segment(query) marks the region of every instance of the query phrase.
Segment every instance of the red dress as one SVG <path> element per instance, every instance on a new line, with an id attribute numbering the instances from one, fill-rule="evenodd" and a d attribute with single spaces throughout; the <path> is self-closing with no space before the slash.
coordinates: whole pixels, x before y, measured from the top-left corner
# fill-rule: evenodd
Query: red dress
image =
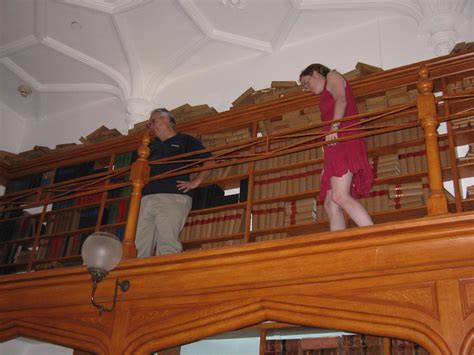
<path id="1" fill-rule="evenodd" d="M 329 189 L 331 191 L 330 178 L 334 176 L 340 177 L 347 173 L 347 171 L 351 171 L 353 175 L 351 190 L 351 195 L 355 198 L 368 196 L 373 182 L 373 176 L 372 169 L 368 161 L 366 143 L 364 138 L 356 138 L 356 139 L 341 141 L 332 146 L 324 145 L 324 172 L 321 178 L 321 185 L 319 199 L 323 202 Z M 332 95 L 327 89 L 325 84 L 320 97 L 320 108 L 322 121 L 327 122 L 333 120 L 335 105 L 335 101 Z M 347 104 L 345 110 L 344 117 L 352 116 L 358 114 L 356 101 L 348 83 L 346 83 L 345 91 Z M 352 128 L 359 126 L 350 126 L 359 123 L 358 119 L 341 122 L 339 129 L 349 126 Z M 337 133 L 339 138 L 352 135 L 362 131 L 349 131 Z M 331 129 L 331 125 L 327 125 L 323 127 L 323 132 L 329 132 Z"/>

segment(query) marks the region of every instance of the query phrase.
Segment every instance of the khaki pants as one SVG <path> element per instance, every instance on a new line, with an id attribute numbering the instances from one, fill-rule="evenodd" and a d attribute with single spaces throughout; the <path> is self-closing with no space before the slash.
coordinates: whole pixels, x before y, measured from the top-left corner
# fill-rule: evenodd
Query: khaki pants
<path id="1" fill-rule="evenodd" d="M 179 235 L 186 221 L 187 216 L 192 206 L 192 199 L 189 195 L 169 194 L 163 193 L 144 196 L 141 201 L 140 210 L 136 234 L 135 243 L 138 253 L 137 257 L 139 258 L 156 255 L 160 255 L 178 253 L 182 252 L 182 246 L 179 240 Z"/>

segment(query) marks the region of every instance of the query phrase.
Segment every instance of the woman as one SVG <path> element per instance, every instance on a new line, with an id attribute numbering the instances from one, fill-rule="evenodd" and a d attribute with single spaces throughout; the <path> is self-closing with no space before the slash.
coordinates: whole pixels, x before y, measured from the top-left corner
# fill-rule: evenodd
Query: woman
<path id="1" fill-rule="evenodd" d="M 324 167 L 321 178 L 320 200 L 324 201 L 324 206 L 328 216 L 331 231 L 345 229 L 346 226 L 343 209 L 358 226 L 366 226 L 374 224 L 366 210 L 355 198 L 368 196 L 373 180 L 372 169 L 368 162 L 366 145 L 364 138 L 356 138 L 327 144 L 324 148 Z M 328 122 L 357 114 L 357 105 L 351 89 L 341 74 L 320 64 L 311 64 L 300 73 L 300 83 L 304 89 L 312 92 L 316 95 L 320 95 L 320 107 L 322 122 Z M 323 126 L 323 131 L 327 134 L 325 140 L 329 141 L 360 132 L 349 129 L 357 127 L 358 120 L 350 120 L 343 122 L 337 122 Z M 348 126 L 350 126 L 347 132 L 336 132 Z"/>

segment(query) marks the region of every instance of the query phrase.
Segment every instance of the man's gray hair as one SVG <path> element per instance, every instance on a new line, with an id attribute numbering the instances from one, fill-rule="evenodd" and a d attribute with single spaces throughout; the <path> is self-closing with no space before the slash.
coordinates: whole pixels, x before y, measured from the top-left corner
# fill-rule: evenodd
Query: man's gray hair
<path id="1" fill-rule="evenodd" d="M 163 116 L 167 117 L 172 126 L 173 129 L 176 130 L 176 122 L 175 118 L 171 112 L 165 108 L 157 108 L 151 111 L 150 117 L 155 114 L 157 113 L 161 115 L 159 116 Z"/>

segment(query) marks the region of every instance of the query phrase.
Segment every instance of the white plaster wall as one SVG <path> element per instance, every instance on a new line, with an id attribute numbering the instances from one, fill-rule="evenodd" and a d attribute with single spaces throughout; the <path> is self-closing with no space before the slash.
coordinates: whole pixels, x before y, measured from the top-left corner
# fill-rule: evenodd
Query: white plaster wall
<path id="1" fill-rule="evenodd" d="M 319 62 L 343 72 L 351 71 L 359 61 L 388 69 L 435 57 L 434 52 L 425 39 L 417 35 L 418 29 L 416 22 L 409 18 L 400 16 L 387 18 L 351 28 L 349 32 L 343 31 L 321 36 L 315 36 L 313 40 L 284 47 L 276 53 L 263 53 L 240 60 L 236 59 L 232 64 L 216 66 L 204 71 L 199 69 L 179 78 L 163 87 L 155 99 L 155 105 L 172 109 L 187 102 L 192 105 L 207 104 L 221 112 L 229 109 L 232 102 L 251 86 L 256 90 L 269 87 L 272 80 L 297 80 L 300 71 L 310 63 Z M 35 145 L 43 145 L 53 147 L 58 144 L 78 141 L 79 137 L 90 133 L 103 124 L 110 128 L 116 128 L 123 133 L 127 132 L 125 107 L 118 100 L 110 99 L 79 110 L 45 118 L 38 122 L 30 122 L 25 130 L 24 142 L 21 147 L 22 150 L 30 149 Z"/>
<path id="2" fill-rule="evenodd" d="M 22 146 L 23 138 L 27 121 L 19 115 L 11 110 L 0 102 L 0 150 L 2 150 L 14 153 L 18 153 L 22 151 Z"/>
<path id="3" fill-rule="evenodd" d="M 427 45 L 426 40 L 412 33 L 417 33 L 417 25 L 413 20 L 403 17 L 395 17 L 386 19 L 380 23 L 376 20 L 369 24 L 352 28 L 350 32 L 341 32 L 314 38 L 312 41 L 284 47 L 278 53 L 270 54 L 266 53 L 226 66 L 216 66 L 210 71 L 191 73 L 170 84 L 159 92 L 158 97 L 160 104 L 173 108 L 185 103 L 193 105 L 206 103 L 220 111 L 229 109 L 232 102 L 251 86 L 256 90 L 270 87 L 272 80 L 297 80 L 300 72 L 309 64 L 319 62 L 345 73 L 353 69 L 358 61 L 388 69 L 435 57 L 432 48 Z"/>
<path id="4" fill-rule="evenodd" d="M 63 113 L 54 117 L 47 117 L 39 121 L 31 123 L 25 128 L 24 139 L 21 151 L 32 149 L 35 145 L 39 145 L 54 148 L 57 144 L 72 143 L 80 143 L 79 138 L 82 136 L 86 136 L 104 124 L 108 129 L 115 128 L 119 130 L 122 134 L 127 134 L 126 116 L 121 102 L 115 98 L 108 98 L 83 107 L 78 110 Z"/>
<path id="5" fill-rule="evenodd" d="M 258 354 L 259 348 L 259 343 L 260 339 L 257 337 L 250 337 L 252 338 L 231 339 L 209 340 L 205 340 L 181 346 L 181 355 L 241 355 Z M 18 338 L 0 344 L 0 354 L 5 355 L 72 355 L 74 350 L 64 347 L 46 343 L 42 343 L 32 340 L 24 338 Z"/>
<path id="6" fill-rule="evenodd" d="M 5 355 L 69 355 L 73 354 L 73 350 L 60 346 L 20 337 L 0 344 L 0 354 Z"/>

